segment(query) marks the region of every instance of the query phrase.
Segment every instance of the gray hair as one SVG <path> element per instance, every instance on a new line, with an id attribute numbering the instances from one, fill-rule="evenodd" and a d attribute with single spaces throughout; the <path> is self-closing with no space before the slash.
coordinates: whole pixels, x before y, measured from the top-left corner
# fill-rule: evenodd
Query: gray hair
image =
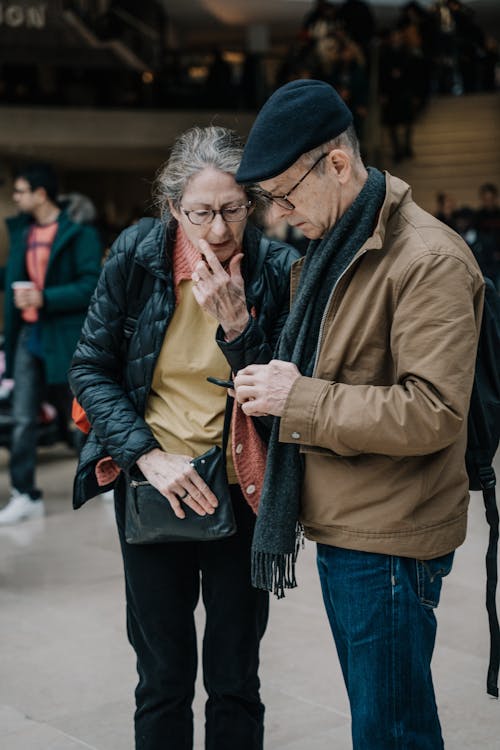
<path id="1" fill-rule="evenodd" d="M 172 148 L 169 159 L 158 171 L 155 182 L 154 199 L 162 218 L 168 213 L 168 200 L 178 209 L 187 186 L 190 180 L 205 168 L 211 167 L 234 176 L 238 169 L 243 151 L 243 141 L 235 131 L 219 126 L 213 126 L 202 128 L 195 126 L 186 131 L 177 138 Z M 251 190 L 245 185 L 245 190 L 251 198 Z"/>
<path id="2" fill-rule="evenodd" d="M 333 139 L 310 151 L 305 154 L 312 164 L 324 153 L 336 149 L 344 149 L 349 151 L 353 154 L 354 160 L 354 165 L 355 169 L 362 165 L 359 142 L 354 126 L 351 124 L 348 128 Z M 318 166 L 321 170 L 325 169 L 325 164 L 322 161 Z"/>

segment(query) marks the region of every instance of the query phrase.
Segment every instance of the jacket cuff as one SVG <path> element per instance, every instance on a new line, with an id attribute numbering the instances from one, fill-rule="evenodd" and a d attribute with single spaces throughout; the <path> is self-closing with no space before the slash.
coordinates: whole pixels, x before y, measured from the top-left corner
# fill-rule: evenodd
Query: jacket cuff
<path id="1" fill-rule="evenodd" d="M 250 317 L 247 325 L 243 332 L 237 337 L 227 342 L 224 337 L 224 332 L 221 326 L 217 329 L 216 336 L 216 342 L 224 355 L 235 372 L 251 363 L 262 363 L 260 354 L 264 345 L 267 350 L 267 345 L 261 327 L 254 318 Z"/>
<path id="2" fill-rule="evenodd" d="M 286 401 L 284 412 L 280 419 L 279 441 L 285 443 L 293 443 L 314 446 L 314 435 L 315 415 L 318 403 L 323 396 L 324 392 L 329 386 L 328 382 L 320 379 L 300 376 L 294 383 Z"/>
<path id="3" fill-rule="evenodd" d="M 140 448 L 130 451 L 125 450 L 120 456 L 118 460 L 114 457 L 120 467 L 125 471 L 130 471 L 134 466 L 139 458 L 143 455 L 157 448 L 161 450 L 161 446 L 155 438 L 151 438 L 151 440 L 142 444 Z"/>

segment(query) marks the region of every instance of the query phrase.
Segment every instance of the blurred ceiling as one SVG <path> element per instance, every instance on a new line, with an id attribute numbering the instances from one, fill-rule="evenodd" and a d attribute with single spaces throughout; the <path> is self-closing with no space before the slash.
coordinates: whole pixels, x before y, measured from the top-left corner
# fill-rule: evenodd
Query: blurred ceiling
<path id="1" fill-rule="evenodd" d="M 194 45 L 212 43 L 233 43 L 241 44 L 245 39 L 249 25 L 267 25 L 273 42 L 287 39 L 299 29 L 303 18 L 314 5 L 314 0 L 158 0 L 165 8 L 178 33 L 182 44 Z M 500 0 L 469 0 L 463 3 L 473 9 L 483 28 L 489 28 L 494 33 L 500 29 Z M 373 9 L 377 24 L 380 28 L 391 23 L 402 7 L 406 4 L 406 0 L 367 0 Z M 419 0 L 423 7 L 436 4 L 427 0 Z M 337 0 L 336 5 L 340 5 L 342 0 Z"/>

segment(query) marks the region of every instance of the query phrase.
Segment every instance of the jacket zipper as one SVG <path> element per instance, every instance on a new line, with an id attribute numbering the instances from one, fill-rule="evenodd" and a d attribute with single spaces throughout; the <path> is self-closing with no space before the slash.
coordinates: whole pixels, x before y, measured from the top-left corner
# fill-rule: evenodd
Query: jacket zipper
<path id="1" fill-rule="evenodd" d="M 353 265 L 364 256 L 368 250 L 368 248 L 351 260 L 348 266 L 344 270 L 337 280 L 333 288 L 332 289 L 323 313 L 319 332 L 312 377 L 315 377 L 316 369 L 321 345 L 324 331 L 324 327 L 329 308 L 336 290 L 340 282 Z"/>

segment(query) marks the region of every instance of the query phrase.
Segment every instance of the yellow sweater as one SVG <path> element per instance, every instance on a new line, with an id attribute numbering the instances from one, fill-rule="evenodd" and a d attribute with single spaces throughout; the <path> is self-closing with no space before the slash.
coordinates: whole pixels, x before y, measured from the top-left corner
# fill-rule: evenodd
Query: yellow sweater
<path id="1" fill-rule="evenodd" d="M 192 293 L 192 281 L 182 280 L 178 287 L 178 303 L 168 327 L 155 369 L 146 407 L 145 418 L 157 440 L 165 451 L 194 457 L 203 453 L 216 444 L 221 445 L 227 391 L 225 389 L 207 382 L 205 378 L 209 375 L 226 380 L 230 373 L 230 366 L 215 342 L 215 333 L 218 326 L 217 321 L 199 306 Z M 227 467 L 229 483 L 236 483 L 229 439 L 227 455 Z"/>

